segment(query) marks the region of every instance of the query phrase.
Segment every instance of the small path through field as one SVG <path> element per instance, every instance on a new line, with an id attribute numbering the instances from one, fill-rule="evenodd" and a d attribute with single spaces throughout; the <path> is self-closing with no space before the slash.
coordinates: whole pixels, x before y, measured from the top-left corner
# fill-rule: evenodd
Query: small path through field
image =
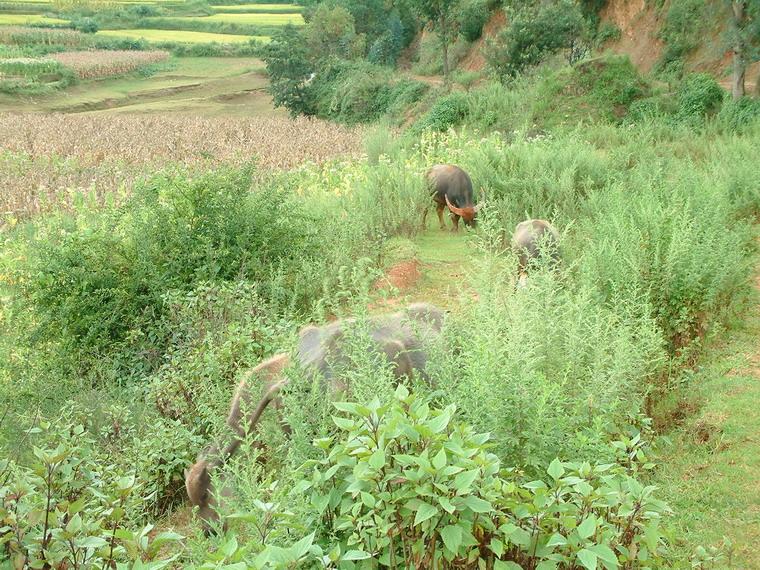
<path id="1" fill-rule="evenodd" d="M 414 239 L 414 260 L 402 259 L 390 266 L 389 273 L 414 261 L 418 272 L 415 280 L 408 280 L 388 297 L 376 299 L 373 304 L 376 308 L 393 309 L 413 301 L 427 301 L 452 310 L 458 309 L 463 298 L 469 288 L 469 270 L 472 266 L 472 260 L 477 254 L 465 230 L 461 229 L 458 233 L 451 232 L 448 225 L 446 230 L 428 229 Z"/>
<path id="2" fill-rule="evenodd" d="M 654 481 L 675 512 L 674 521 L 680 542 L 676 544 L 676 552 L 687 560 L 698 546 L 721 548 L 725 555 L 713 565 L 705 564 L 706 568 L 760 569 L 760 342 L 760 269 L 755 280 L 754 290 L 737 322 L 730 327 L 723 340 L 708 349 L 702 360 L 702 365 L 689 382 L 686 404 L 699 406 L 699 411 L 686 419 L 683 425 L 672 434 L 673 448 L 667 450 Z"/>

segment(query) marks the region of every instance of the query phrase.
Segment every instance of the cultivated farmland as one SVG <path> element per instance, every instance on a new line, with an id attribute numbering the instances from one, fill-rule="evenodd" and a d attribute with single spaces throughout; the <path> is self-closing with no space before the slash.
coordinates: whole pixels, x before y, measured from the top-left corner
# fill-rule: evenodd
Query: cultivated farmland
<path id="1" fill-rule="evenodd" d="M 269 38 L 266 36 L 253 36 L 177 30 L 145 29 L 121 29 L 119 30 L 103 30 L 98 32 L 97 35 L 108 37 L 140 39 L 158 43 L 165 42 L 196 43 L 205 43 L 214 42 L 223 44 L 226 43 L 245 43 L 251 40 L 266 42 Z"/>
<path id="2" fill-rule="evenodd" d="M 171 18 L 171 21 L 200 23 L 207 22 L 222 22 L 251 25 L 282 26 L 290 24 L 299 26 L 305 24 L 301 14 L 278 13 L 218 13 L 210 16 L 196 17 L 187 17 Z"/>
<path id="3" fill-rule="evenodd" d="M 321 121 L 302 119 L 294 121 L 278 118 L 240 119 L 162 118 L 158 116 L 142 117 L 137 116 L 21 115 L 0 114 L 0 136 L 3 152 L 0 156 L 0 187 L 5 188 L 0 198 L 0 211 L 7 217 L 24 217 L 72 203 L 76 193 L 94 188 L 100 200 L 119 189 L 128 190 L 134 180 L 156 169 L 180 166 L 196 170 L 216 166 L 252 163 L 264 170 L 293 168 L 311 161 L 319 163 L 341 156 L 357 156 L 360 152 L 364 132 Z"/>
<path id="4" fill-rule="evenodd" d="M 125 74 L 146 65 L 153 64 L 168 60 L 169 54 L 163 51 L 119 51 L 94 50 L 90 51 L 76 51 L 53 54 L 48 57 L 71 69 L 80 79 L 91 79 Z"/>

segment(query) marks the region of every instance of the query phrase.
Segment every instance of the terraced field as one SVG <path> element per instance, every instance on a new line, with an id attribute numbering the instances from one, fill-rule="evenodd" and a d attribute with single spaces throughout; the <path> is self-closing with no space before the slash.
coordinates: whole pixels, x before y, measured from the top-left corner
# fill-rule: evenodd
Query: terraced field
<path id="1" fill-rule="evenodd" d="M 286 13 L 290 14 L 295 13 L 300 13 L 302 7 L 292 4 L 249 4 L 227 5 L 220 5 L 212 6 L 215 12 L 220 13 Z"/>
<path id="2" fill-rule="evenodd" d="M 101 30 L 97 34 L 103 36 L 119 37 L 135 39 L 144 39 L 150 42 L 173 42 L 196 43 L 207 43 L 211 42 L 224 43 L 243 43 L 253 39 L 265 42 L 270 40 L 268 36 L 255 36 L 188 31 L 182 30 L 140 29 L 129 29 L 125 30 Z"/>
<path id="3" fill-rule="evenodd" d="M 66 20 L 46 17 L 38 14 L 0 14 L 0 25 L 14 25 L 37 24 L 65 24 L 69 22 Z"/>
<path id="4" fill-rule="evenodd" d="M 305 23 L 301 14 L 273 13 L 218 13 L 210 16 L 198 17 L 179 17 L 171 18 L 172 21 L 199 22 L 220 22 L 252 25 L 283 26 L 287 24 L 302 25 Z"/>

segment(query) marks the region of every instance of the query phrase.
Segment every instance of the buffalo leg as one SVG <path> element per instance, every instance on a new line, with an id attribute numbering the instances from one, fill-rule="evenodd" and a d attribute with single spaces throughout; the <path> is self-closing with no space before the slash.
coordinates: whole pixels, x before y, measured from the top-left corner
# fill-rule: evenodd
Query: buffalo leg
<path id="1" fill-rule="evenodd" d="M 452 213 L 451 217 L 453 224 L 452 232 L 458 232 L 458 224 L 460 216 Z"/>
<path id="2" fill-rule="evenodd" d="M 445 230 L 445 226 L 443 218 L 443 214 L 445 206 L 441 204 L 437 204 L 436 209 L 439 221 L 439 225 L 441 230 Z"/>
<path id="3" fill-rule="evenodd" d="M 422 229 L 425 230 L 427 226 L 426 223 L 426 219 L 428 214 L 429 208 L 429 206 L 428 206 L 423 209 L 422 223 Z"/>

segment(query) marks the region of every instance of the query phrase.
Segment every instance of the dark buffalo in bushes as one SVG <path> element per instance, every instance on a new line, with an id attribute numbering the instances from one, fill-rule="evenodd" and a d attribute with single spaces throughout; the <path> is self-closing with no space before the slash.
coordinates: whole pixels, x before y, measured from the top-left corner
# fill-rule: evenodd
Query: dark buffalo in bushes
<path id="1" fill-rule="evenodd" d="M 518 258 L 518 278 L 523 284 L 529 268 L 533 262 L 547 256 L 551 259 L 552 263 L 559 261 L 559 235 L 555 228 L 547 221 L 538 219 L 530 219 L 517 224 L 512 239 L 512 247 Z"/>
<path id="2" fill-rule="evenodd" d="M 473 206 L 473 188 L 471 179 L 465 171 L 457 166 L 448 164 L 440 164 L 432 167 L 427 173 L 428 188 L 435 204 L 441 230 L 445 229 L 443 218 L 443 211 L 446 206 L 450 209 L 454 232 L 458 231 L 458 223 L 461 216 L 467 226 L 475 226 L 475 218 L 478 212 L 483 207 L 483 202 Z M 428 210 L 426 207 L 423 217 L 423 227 L 425 224 Z"/>
<path id="3" fill-rule="evenodd" d="M 218 496 L 214 491 L 210 471 L 219 467 L 237 451 L 246 435 L 255 429 L 264 412 L 270 404 L 279 410 L 282 406 L 280 391 L 290 382 L 284 372 L 291 363 L 291 356 L 283 353 L 274 356 L 258 365 L 240 382 L 231 403 L 227 424 L 233 432 L 232 440 L 222 448 L 212 444 L 191 468 L 185 471 L 185 485 L 191 503 L 199 508 L 199 514 L 206 532 L 210 532 L 219 518 L 216 508 L 220 501 L 231 495 L 231 490 L 224 486 Z M 431 304 L 415 303 L 396 313 L 375 316 L 368 319 L 367 333 L 377 349 L 393 366 L 393 373 L 397 380 L 411 377 L 416 373 L 427 379 L 425 371 L 428 357 L 423 345 L 425 340 L 437 337 L 442 327 L 444 312 Z M 351 365 L 345 347 L 350 331 L 359 324 L 356 318 L 342 319 L 320 327 L 309 325 L 300 330 L 295 362 L 308 374 L 320 374 L 324 380 L 323 386 L 332 398 L 348 389 L 340 376 L 340 371 Z M 257 379 L 263 386 L 263 396 L 253 408 L 254 395 L 261 392 L 251 379 Z M 249 410 L 244 422 L 244 410 Z"/>

